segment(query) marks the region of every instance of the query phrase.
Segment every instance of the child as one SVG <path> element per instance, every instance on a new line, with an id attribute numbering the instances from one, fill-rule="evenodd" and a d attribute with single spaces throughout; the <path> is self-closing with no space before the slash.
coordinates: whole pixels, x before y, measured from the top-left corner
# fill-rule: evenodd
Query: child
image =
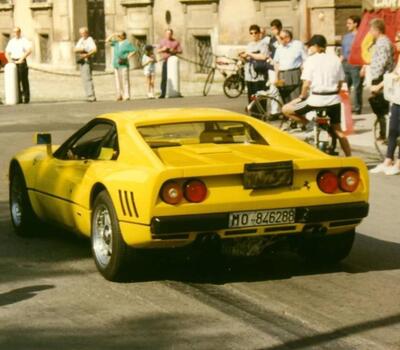
<path id="1" fill-rule="evenodd" d="M 145 53 L 143 54 L 142 61 L 143 70 L 144 74 L 147 78 L 147 83 L 148 97 L 151 98 L 155 98 L 154 91 L 155 73 L 156 61 L 153 49 L 153 46 L 149 45 L 145 45 Z"/>

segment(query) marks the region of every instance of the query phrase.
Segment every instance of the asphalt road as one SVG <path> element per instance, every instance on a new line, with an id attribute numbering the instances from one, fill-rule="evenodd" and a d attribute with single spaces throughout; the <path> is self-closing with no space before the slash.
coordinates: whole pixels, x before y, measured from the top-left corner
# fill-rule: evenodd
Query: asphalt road
<path id="1" fill-rule="evenodd" d="M 13 233 L 8 214 L 6 173 L 8 161 L 16 151 L 32 144 L 33 131 L 51 131 L 55 143 L 60 142 L 85 122 L 98 114 L 117 110 L 181 105 L 221 107 L 241 111 L 244 100 L 230 100 L 220 97 L 210 97 L 157 101 L 134 101 L 126 103 L 103 102 L 93 103 L 32 104 L 12 107 L 0 106 L 0 175 L 0 324 L 0 349 L 199 349 L 400 349 L 400 217 L 399 213 L 400 177 L 388 177 L 377 175 L 371 177 L 371 213 L 359 227 L 354 247 L 350 256 L 335 268 L 319 268 L 307 266 L 296 256 L 287 252 L 267 254 L 259 258 L 239 259 L 205 267 L 190 263 L 180 254 L 151 255 L 141 260 L 138 267 L 142 272 L 128 283 L 111 283 L 104 280 L 97 272 L 91 257 L 88 241 L 57 230 L 41 232 L 33 239 L 21 239 Z M 374 157 L 364 151 L 357 153 L 370 161 Z"/>

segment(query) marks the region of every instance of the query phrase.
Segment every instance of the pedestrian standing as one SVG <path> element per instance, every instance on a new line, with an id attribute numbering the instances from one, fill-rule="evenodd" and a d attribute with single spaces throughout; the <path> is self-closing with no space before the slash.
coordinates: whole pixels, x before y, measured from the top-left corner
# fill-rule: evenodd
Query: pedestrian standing
<path id="1" fill-rule="evenodd" d="M 280 43 L 280 33 L 282 29 L 283 28 L 282 23 L 279 19 L 275 19 L 270 22 L 271 38 L 268 43 L 269 47 L 268 47 L 270 55 L 273 60 L 275 53 L 275 52 Z"/>
<path id="2" fill-rule="evenodd" d="M 21 36 L 21 30 L 18 26 L 13 29 L 14 37 L 8 43 L 6 47 L 6 55 L 9 62 L 15 62 L 17 69 L 17 73 L 19 96 L 19 103 L 29 103 L 30 99 L 30 91 L 28 75 L 28 71 L 27 58 L 32 52 L 32 47 L 30 41 L 25 38 Z"/>
<path id="3" fill-rule="evenodd" d="M 135 54 L 137 50 L 129 41 L 125 32 L 121 30 L 121 32 L 110 35 L 106 40 L 106 42 L 110 42 L 113 49 L 113 66 L 114 70 L 117 99 L 117 101 L 125 100 L 123 101 L 130 100 L 130 90 L 129 67 L 129 58 Z"/>
<path id="4" fill-rule="evenodd" d="M 307 56 L 304 47 L 303 43 L 298 40 L 293 40 L 293 36 L 290 31 L 285 29 L 280 32 L 280 38 L 281 42 L 275 52 L 274 57 L 276 80 L 278 84 L 281 80 L 284 86 L 282 99 L 286 103 L 296 98 L 300 95 L 301 87 L 301 68 L 303 63 Z"/>
<path id="5" fill-rule="evenodd" d="M 248 102 L 250 102 L 252 95 L 256 94 L 257 91 L 264 90 L 266 89 L 266 75 L 267 73 L 265 64 L 264 63 L 265 71 L 258 71 L 256 66 L 258 62 L 265 63 L 268 56 L 268 46 L 264 39 L 262 40 L 260 28 L 258 25 L 254 24 L 249 27 L 249 33 L 251 37 L 251 41 L 247 44 L 246 50 L 238 55 L 246 61 L 244 69 L 245 71 L 245 80 L 247 88 L 248 98 Z"/>
<path id="6" fill-rule="evenodd" d="M 168 60 L 172 55 L 181 54 L 182 52 L 181 44 L 173 37 L 173 33 L 174 33 L 172 29 L 166 29 L 164 38 L 160 42 L 158 51 L 161 55 L 162 63 L 161 89 L 161 91 L 159 98 L 165 98 L 166 94 L 167 86 L 167 82 L 168 76 L 167 67 Z"/>
<path id="7" fill-rule="evenodd" d="M 348 61 L 351 51 L 352 46 L 360 24 L 361 20 L 360 16 L 351 16 L 347 18 L 346 25 L 349 32 L 343 36 L 342 43 L 342 61 L 343 67 L 345 74 L 346 82 L 349 92 L 352 91 L 352 98 L 353 112 L 357 114 L 361 114 L 362 110 L 363 77 L 361 75 L 361 70 L 362 66 L 350 64 Z"/>
<path id="8" fill-rule="evenodd" d="M 394 64 L 394 52 L 393 47 L 389 39 L 385 34 L 385 24 L 383 20 L 377 18 L 370 21 L 370 33 L 375 40 L 374 51 L 371 59 L 370 68 L 372 84 L 372 97 L 369 98 L 369 102 L 373 111 L 376 115 L 378 120 L 380 129 L 379 132 L 379 140 L 386 140 L 386 121 L 385 116 L 389 111 L 389 102 L 384 99 L 383 91 L 379 90 L 375 92 L 373 86 L 378 85 L 383 81 L 384 74 L 393 70 Z"/>
<path id="9" fill-rule="evenodd" d="M 400 146 L 398 143 L 400 136 L 400 104 L 392 103 L 389 124 L 388 143 L 386 155 L 384 162 L 379 164 L 374 168 L 370 170 L 370 173 L 378 173 L 382 172 L 388 175 L 395 175 L 400 174 Z M 398 82 L 400 79 L 400 55 L 397 64 L 393 72 L 394 77 Z M 370 90 L 376 93 L 382 91 L 384 85 L 383 80 L 380 84 L 372 86 Z M 400 52 L 400 33 L 397 33 L 395 40 L 397 52 Z M 400 84 L 398 83 L 393 85 L 396 89 L 393 95 L 400 96 Z M 398 156 L 396 162 L 394 155 L 397 146 L 398 148 Z"/>
<path id="10" fill-rule="evenodd" d="M 77 62 L 80 67 L 80 72 L 83 85 L 87 99 L 87 101 L 92 102 L 96 101 L 92 75 L 92 59 L 97 51 L 97 47 L 93 39 L 89 34 L 88 27 L 83 27 L 79 29 L 79 31 L 81 37 L 75 46 L 74 51 L 77 55 Z"/>
<path id="11" fill-rule="evenodd" d="M 145 51 L 142 57 L 142 61 L 143 71 L 146 78 L 147 86 L 147 93 L 149 98 L 155 98 L 154 91 L 155 78 L 156 64 L 156 60 L 154 52 L 154 49 L 152 45 L 146 45 L 145 47 Z"/>
<path id="12" fill-rule="evenodd" d="M 267 65 L 269 86 L 268 90 L 270 95 L 275 98 L 271 101 L 271 113 L 270 118 L 275 119 L 279 118 L 280 112 L 280 103 L 276 102 L 282 100 L 278 89 L 276 85 L 276 77 L 274 63 L 274 58 L 277 47 L 280 45 L 280 33 L 283 27 L 282 22 L 278 19 L 273 19 L 270 23 L 270 29 L 271 35 L 269 38 L 268 36 L 263 39 L 268 45 L 268 52 Z"/>

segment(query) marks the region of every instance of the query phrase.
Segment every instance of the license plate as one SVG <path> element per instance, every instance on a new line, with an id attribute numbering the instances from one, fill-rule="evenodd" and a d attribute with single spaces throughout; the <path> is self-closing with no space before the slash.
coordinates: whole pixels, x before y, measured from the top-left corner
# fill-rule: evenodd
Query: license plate
<path id="1" fill-rule="evenodd" d="M 261 210 L 257 211 L 237 212 L 229 214 L 229 228 L 239 227 L 258 226 L 262 226 L 293 223 L 295 222 L 295 208 L 289 208 L 287 209 L 283 209 Z"/>

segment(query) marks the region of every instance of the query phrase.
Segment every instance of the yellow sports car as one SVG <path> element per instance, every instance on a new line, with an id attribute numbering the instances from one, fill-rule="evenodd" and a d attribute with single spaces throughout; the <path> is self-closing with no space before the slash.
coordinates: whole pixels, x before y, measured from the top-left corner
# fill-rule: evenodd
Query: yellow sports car
<path id="1" fill-rule="evenodd" d="M 89 122 L 59 146 L 51 145 L 51 134 L 36 134 L 37 145 L 20 152 L 11 160 L 9 171 L 10 207 L 12 222 L 18 235 L 28 235 L 38 231 L 41 221 L 54 223 L 90 237 L 93 255 L 97 268 L 106 279 L 118 280 L 129 265 L 126 261 L 133 248 L 173 248 L 200 241 L 215 240 L 222 246 L 243 243 L 264 246 L 272 241 L 289 238 L 295 242 L 299 253 L 307 259 L 326 262 L 339 261 L 349 254 L 354 240 L 355 228 L 368 213 L 368 177 L 365 163 L 357 158 L 332 157 L 263 122 L 247 116 L 219 109 L 161 109 L 124 112 L 102 115 Z"/>

